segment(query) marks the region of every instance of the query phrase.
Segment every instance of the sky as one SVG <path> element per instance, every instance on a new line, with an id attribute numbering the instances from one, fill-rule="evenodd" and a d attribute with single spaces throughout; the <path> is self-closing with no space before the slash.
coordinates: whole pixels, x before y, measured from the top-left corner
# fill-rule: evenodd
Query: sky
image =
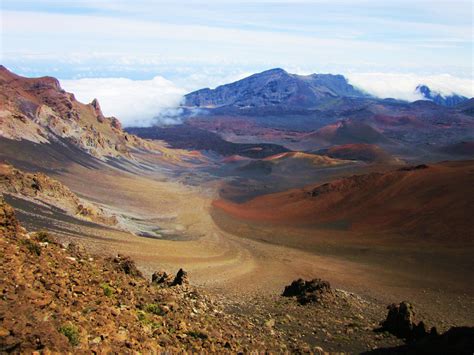
<path id="1" fill-rule="evenodd" d="M 155 115 L 169 116 L 170 109 L 179 103 L 184 93 L 204 87 L 214 87 L 269 68 L 280 67 L 292 73 L 338 73 L 346 75 L 351 82 L 377 95 L 411 100 L 416 99 L 413 87 L 422 81 L 445 93 L 458 92 L 473 97 L 473 0 L 260 0 L 182 0 L 178 1 L 138 0 L 1 0 L 0 62 L 14 72 L 27 76 L 57 76 L 66 90 L 75 92 L 78 98 L 87 102 L 97 96 L 105 113 L 118 116 L 126 124 L 149 124 Z"/>

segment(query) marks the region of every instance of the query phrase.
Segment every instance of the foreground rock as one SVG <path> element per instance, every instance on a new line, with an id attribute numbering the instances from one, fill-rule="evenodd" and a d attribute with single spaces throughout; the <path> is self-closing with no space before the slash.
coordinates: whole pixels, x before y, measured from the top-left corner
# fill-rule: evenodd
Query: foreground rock
<path id="1" fill-rule="evenodd" d="M 444 354 L 470 355 L 474 353 L 474 327 L 452 327 L 449 330 L 442 334 L 430 334 L 416 341 L 413 341 L 400 346 L 377 349 L 363 353 L 366 354 L 411 354 L 415 355 L 420 354 L 433 354 L 446 355 Z"/>
<path id="2" fill-rule="evenodd" d="M 308 281 L 304 281 L 303 279 L 299 279 L 294 281 L 288 286 L 286 286 L 282 295 L 282 296 L 287 297 L 296 297 L 297 301 L 302 305 L 310 303 L 320 303 L 325 299 L 332 298 L 333 294 L 329 282 L 319 279 L 315 279 Z"/>
<path id="3" fill-rule="evenodd" d="M 386 331 L 396 336 L 405 340 L 408 344 L 391 348 L 379 349 L 369 352 L 373 354 L 468 354 L 474 353 L 474 327 L 452 327 L 443 334 L 439 334 L 434 326 L 428 333 L 424 321 L 417 321 L 416 314 L 413 305 L 405 301 L 398 304 L 392 304 L 388 306 L 388 312 L 386 320 L 381 323 L 381 328 L 377 331 Z"/>
<path id="4" fill-rule="evenodd" d="M 152 283 L 158 285 L 166 287 L 180 286 L 189 284 L 189 281 L 187 272 L 180 268 L 175 277 L 171 275 L 164 271 L 160 271 L 153 273 L 152 278 Z"/>
<path id="5" fill-rule="evenodd" d="M 387 307 L 388 313 L 386 320 L 382 324 L 382 329 L 408 341 L 418 340 L 427 336 L 428 334 L 437 335 L 437 330 L 433 327 L 429 333 L 427 332 L 426 327 L 423 321 L 418 321 L 417 323 L 414 307 L 409 303 L 404 301 L 398 305 L 392 304 Z"/>

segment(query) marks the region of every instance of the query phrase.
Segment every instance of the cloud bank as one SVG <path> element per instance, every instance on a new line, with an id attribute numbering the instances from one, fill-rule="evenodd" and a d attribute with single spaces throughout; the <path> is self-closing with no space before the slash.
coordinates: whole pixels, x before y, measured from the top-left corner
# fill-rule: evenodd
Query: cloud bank
<path id="1" fill-rule="evenodd" d="M 179 110 L 177 109 L 186 91 L 176 85 L 172 82 L 160 76 L 157 76 L 150 80 L 134 80 L 123 78 L 88 78 L 73 80 L 60 80 L 62 87 L 67 91 L 74 93 L 78 100 L 86 103 L 90 102 L 96 97 L 99 101 L 104 115 L 109 116 L 115 116 L 121 121 L 124 126 L 149 126 L 157 124 L 172 124 L 179 123 Z"/>
<path id="2" fill-rule="evenodd" d="M 474 96 L 474 83 L 472 79 L 459 78 L 448 74 L 430 75 L 404 74 L 386 73 L 354 73 L 346 75 L 350 83 L 355 86 L 362 89 L 371 94 L 381 98 L 392 98 L 410 101 L 414 101 L 423 99 L 422 95 L 416 91 L 416 87 L 421 84 L 427 85 L 432 90 L 440 93 L 445 96 L 456 93 L 470 98 Z"/>

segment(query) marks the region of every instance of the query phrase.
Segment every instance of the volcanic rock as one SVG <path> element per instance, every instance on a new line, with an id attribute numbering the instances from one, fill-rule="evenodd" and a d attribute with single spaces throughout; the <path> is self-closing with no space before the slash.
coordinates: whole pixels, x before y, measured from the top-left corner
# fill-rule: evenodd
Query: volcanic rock
<path id="1" fill-rule="evenodd" d="M 153 284 L 164 285 L 170 285 L 173 281 L 173 276 L 164 271 L 158 271 L 152 274 L 152 282 Z"/>
<path id="2" fill-rule="evenodd" d="M 134 261 L 129 257 L 125 256 L 119 254 L 119 255 L 115 257 L 111 260 L 114 264 L 117 270 L 119 270 L 130 276 L 142 278 L 143 276 L 136 266 Z"/>
<path id="3" fill-rule="evenodd" d="M 179 269 L 175 278 L 171 284 L 171 286 L 184 285 L 189 284 L 189 282 L 187 272 L 182 269 Z"/>
<path id="4" fill-rule="evenodd" d="M 224 312 L 225 305 L 193 287 L 157 288 L 140 276 L 132 261 L 124 256 L 106 259 L 99 256 L 92 258 L 79 246 L 71 244 L 66 250 L 57 242 L 46 242 L 44 233 L 26 234 L 15 232 L 22 229 L 16 220 L 13 209 L 0 198 L 0 295 L 0 353 L 151 353 L 228 353 L 229 347 L 234 352 L 247 352 L 251 349 L 259 353 L 273 352 L 282 347 L 281 340 L 275 339 L 266 330 L 254 328 L 253 324 L 241 316 Z M 177 276 L 179 283 L 186 283 L 186 273 L 181 270 Z M 218 315 L 214 318 L 203 312 L 196 312 L 197 307 Z"/>
<path id="5" fill-rule="evenodd" d="M 398 305 L 392 304 L 387 307 L 388 311 L 386 320 L 381 324 L 383 329 L 399 337 L 410 341 L 425 338 L 428 334 L 425 324 L 421 321 L 417 323 L 414 308 L 410 303 L 404 301 Z M 431 328 L 431 334 L 436 335 L 437 333 L 436 328 Z"/>
<path id="6" fill-rule="evenodd" d="M 301 279 L 299 279 L 294 281 L 289 285 L 285 287 L 282 296 L 287 297 L 296 297 L 297 301 L 301 304 L 316 303 L 321 303 L 323 299 L 329 297 L 327 296 L 332 296 L 332 291 L 329 282 L 319 279 L 315 279 L 308 281 Z"/>

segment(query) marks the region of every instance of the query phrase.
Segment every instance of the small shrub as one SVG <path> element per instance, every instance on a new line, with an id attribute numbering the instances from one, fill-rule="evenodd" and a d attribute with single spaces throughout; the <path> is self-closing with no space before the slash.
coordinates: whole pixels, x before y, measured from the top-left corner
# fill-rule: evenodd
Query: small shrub
<path id="1" fill-rule="evenodd" d="M 161 327 L 161 324 L 157 322 L 150 318 L 150 317 L 151 316 L 144 311 L 140 310 L 138 311 L 137 312 L 137 317 L 138 319 L 143 325 L 151 327 L 151 329 L 156 329 Z"/>
<path id="2" fill-rule="evenodd" d="M 160 305 L 153 303 L 149 304 L 147 304 L 144 309 L 146 312 L 161 316 L 163 316 L 165 313 L 163 309 L 162 309 Z"/>
<path id="3" fill-rule="evenodd" d="M 41 255 L 41 248 L 39 245 L 28 239 L 25 239 L 21 241 L 22 244 L 26 246 L 26 247 L 31 253 L 36 255 L 39 256 Z"/>
<path id="4" fill-rule="evenodd" d="M 72 346 L 76 346 L 80 344 L 79 337 L 79 333 L 77 329 L 74 325 L 70 324 L 63 326 L 59 328 L 59 332 L 64 335 L 68 338 L 69 342 Z"/>
<path id="5" fill-rule="evenodd" d="M 36 240 L 37 240 L 44 243 L 45 242 L 52 243 L 52 241 L 51 237 L 48 232 L 44 231 L 39 231 L 35 233 Z"/>
<path id="6" fill-rule="evenodd" d="M 106 283 L 103 283 L 99 285 L 103 290 L 105 296 L 110 297 L 113 295 L 114 291 L 114 290 L 110 285 Z"/>

